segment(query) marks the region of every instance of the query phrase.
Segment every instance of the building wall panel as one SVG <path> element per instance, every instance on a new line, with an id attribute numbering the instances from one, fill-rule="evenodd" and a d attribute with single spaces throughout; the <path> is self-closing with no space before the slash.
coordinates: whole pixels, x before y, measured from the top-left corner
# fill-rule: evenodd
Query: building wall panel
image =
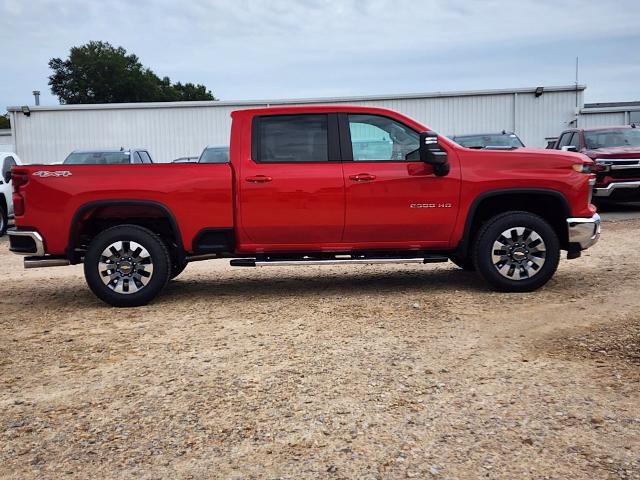
<path id="1" fill-rule="evenodd" d="M 584 113 L 584 111 L 580 117 L 580 127 L 588 128 L 592 127 L 620 125 L 625 125 L 626 123 L 625 116 L 626 118 L 625 112 L 612 112 L 590 113 Z"/>
<path id="2" fill-rule="evenodd" d="M 11 129 L 0 129 L 0 152 L 5 152 L 14 151 L 15 147 L 14 145 L 14 141 Z"/>

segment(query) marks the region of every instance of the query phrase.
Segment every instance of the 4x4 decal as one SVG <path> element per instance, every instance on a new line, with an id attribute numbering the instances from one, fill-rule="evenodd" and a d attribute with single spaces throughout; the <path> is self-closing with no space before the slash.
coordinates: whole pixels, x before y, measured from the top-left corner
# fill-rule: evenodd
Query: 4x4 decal
<path id="1" fill-rule="evenodd" d="M 69 171 L 46 171 L 42 170 L 44 171 L 37 171 L 32 174 L 33 176 L 37 176 L 42 178 L 53 177 L 68 177 L 72 175 L 73 174 Z"/>

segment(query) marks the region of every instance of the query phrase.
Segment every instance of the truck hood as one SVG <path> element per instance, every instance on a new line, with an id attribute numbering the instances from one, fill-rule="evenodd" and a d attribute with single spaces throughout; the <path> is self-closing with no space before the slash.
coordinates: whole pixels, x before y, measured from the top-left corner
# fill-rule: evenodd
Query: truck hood
<path id="1" fill-rule="evenodd" d="M 508 151 L 514 155 L 523 154 L 527 154 L 530 158 L 549 159 L 560 159 L 571 164 L 575 163 L 579 161 L 592 164 L 594 159 L 583 153 L 566 151 L 551 149 L 546 149 L 530 147 L 524 147 Z"/>
<path id="2" fill-rule="evenodd" d="M 501 162 L 505 165 L 512 164 L 514 169 L 541 169 L 558 167 L 562 168 L 569 167 L 576 163 L 593 164 L 593 160 L 587 156 L 576 152 L 534 148 L 521 148 L 510 150 L 469 149 L 462 147 L 458 147 L 458 154 L 463 158 L 485 159 L 489 164 L 496 165 L 496 162 Z"/>
<path id="3" fill-rule="evenodd" d="M 640 147 L 633 147 L 609 147 L 591 150 L 585 150 L 583 153 L 593 159 L 598 158 L 640 158 Z"/>

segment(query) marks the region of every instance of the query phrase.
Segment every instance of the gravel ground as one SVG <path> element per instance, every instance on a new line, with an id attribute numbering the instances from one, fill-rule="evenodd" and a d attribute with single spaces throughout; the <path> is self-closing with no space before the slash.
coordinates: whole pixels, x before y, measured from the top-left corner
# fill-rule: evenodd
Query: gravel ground
<path id="1" fill-rule="evenodd" d="M 23 271 L 20 258 L 7 252 L 7 239 L 0 239 L 0 477 L 20 479 L 41 478 L 288 478 L 368 478 L 640 479 L 640 255 L 640 220 L 605 224 L 603 240 L 580 259 L 564 262 L 547 288 L 532 294 L 491 293 L 475 275 L 457 270 L 452 264 L 381 266 L 232 269 L 220 260 L 193 264 L 150 306 L 127 310 L 108 308 L 95 299 L 85 286 L 80 266 Z"/>

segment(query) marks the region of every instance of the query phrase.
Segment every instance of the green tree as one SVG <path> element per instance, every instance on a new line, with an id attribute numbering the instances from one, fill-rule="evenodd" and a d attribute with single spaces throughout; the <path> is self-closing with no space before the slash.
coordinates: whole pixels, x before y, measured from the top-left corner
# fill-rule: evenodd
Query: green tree
<path id="1" fill-rule="evenodd" d="M 122 47 L 115 48 L 107 42 L 91 41 L 85 45 L 71 48 L 68 59 L 52 58 L 49 62 L 49 66 L 54 72 L 49 78 L 52 93 L 57 96 L 62 104 L 97 103 L 106 103 L 199 100 L 217 100 L 204 85 L 172 83 L 168 77 L 160 78 L 151 70 L 143 66 L 136 55 L 130 54 Z"/>
<path id="2" fill-rule="evenodd" d="M 173 85 L 173 89 L 179 96 L 178 100 L 183 101 L 188 101 L 199 100 L 204 97 L 211 94 L 204 85 L 196 85 L 192 83 L 181 84 L 180 82 Z"/>
<path id="3" fill-rule="evenodd" d="M 7 129 L 11 128 L 9 115 L 8 113 L 4 115 L 0 115 L 0 129 Z"/>

